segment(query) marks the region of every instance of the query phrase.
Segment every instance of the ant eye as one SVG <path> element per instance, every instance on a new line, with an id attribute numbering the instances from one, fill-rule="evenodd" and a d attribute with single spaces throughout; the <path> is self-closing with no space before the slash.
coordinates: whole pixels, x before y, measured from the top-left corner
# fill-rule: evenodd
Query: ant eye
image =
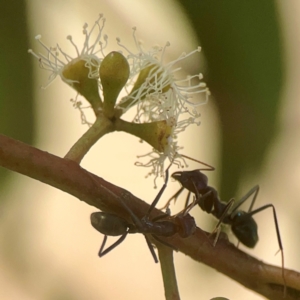
<path id="1" fill-rule="evenodd" d="M 241 211 L 238 211 L 235 215 L 234 217 L 238 218 L 242 216 L 243 215 L 245 215 L 245 212 Z"/>

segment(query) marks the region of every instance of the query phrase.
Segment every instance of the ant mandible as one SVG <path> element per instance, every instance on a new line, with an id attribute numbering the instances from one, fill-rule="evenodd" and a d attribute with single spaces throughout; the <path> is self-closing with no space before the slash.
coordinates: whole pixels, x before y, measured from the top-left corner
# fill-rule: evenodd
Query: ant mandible
<path id="1" fill-rule="evenodd" d="M 149 249 L 156 264 L 158 260 L 150 240 L 146 234 L 150 234 L 152 237 L 165 245 L 170 247 L 176 250 L 173 246 L 158 237 L 170 237 L 176 234 L 176 233 L 183 238 L 191 236 L 196 230 L 196 224 L 194 218 L 189 215 L 189 211 L 198 203 L 194 202 L 176 215 L 171 217 L 165 214 L 159 216 L 151 220 L 150 219 L 150 215 L 158 202 L 167 185 L 169 176 L 169 169 L 172 164 L 172 162 L 165 171 L 165 182 L 150 206 L 145 216 L 141 219 L 138 218 L 121 198 L 119 198 L 120 203 L 129 214 L 132 220 L 132 224 L 123 218 L 113 214 L 105 212 L 93 212 L 90 217 L 92 226 L 98 231 L 105 235 L 98 254 L 101 257 L 108 253 L 124 241 L 128 233 L 142 233 L 145 237 Z M 107 240 L 107 236 L 121 236 L 121 237 L 113 244 L 104 250 L 105 245 Z"/>

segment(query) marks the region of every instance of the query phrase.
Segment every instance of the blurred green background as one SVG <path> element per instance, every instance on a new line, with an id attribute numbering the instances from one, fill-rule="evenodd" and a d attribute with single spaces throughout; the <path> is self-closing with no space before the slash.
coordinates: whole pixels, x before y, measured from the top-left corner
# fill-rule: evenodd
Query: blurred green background
<path id="1" fill-rule="evenodd" d="M 283 47 L 277 9 L 275 1 L 262 1 L 258 0 L 246 1 L 233 0 L 229 1 L 210 0 L 205 1 L 181 0 L 181 4 L 191 21 L 201 44 L 207 63 L 207 73 L 205 77 L 217 107 L 220 119 L 221 141 L 220 191 L 223 199 L 230 199 L 235 193 L 246 172 L 259 173 L 277 129 L 278 109 L 284 77 L 284 70 L 282 54 Z"/>
<path id="2" fill-rule="evenodd" d="M 0 16 L 0 45 L 1 49 L 0 62 L 1 67 L 0 72 L 0 132 L 6 135 L 22 141 L 29 144 L 33 143 L 35 134 L 34 121 L 33 75 L 32 62 L 30 57 L 27 52 L 29 45 L 28 19 L 25 1 L 4 1 L 1 3 Z M 0 184 L 3 185 L 3 182 L 10 173 L 2 168 L 0 168 Z M 5 201 L 1 196 L 0 201 Z"/>

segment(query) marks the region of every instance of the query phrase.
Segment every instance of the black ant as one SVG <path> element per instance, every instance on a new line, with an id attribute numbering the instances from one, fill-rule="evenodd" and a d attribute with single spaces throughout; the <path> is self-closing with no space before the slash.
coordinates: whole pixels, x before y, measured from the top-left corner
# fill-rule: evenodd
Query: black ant
<path id="1" fill-rule="evenodd" d="M 278 242 L 281 253 L 283 278 L 285 283 L 284 268 L 284 258 L 283 249 L 276 212 L 275 208 L 273 204 L 268 204 L 254 210 L 252 210 L 259 191 L 259 184 L 250 189 L 240 200 L 235 203 L 233 198 L 227 203 L 220 200 L 216 189 L 208 185 L 208 177 L 200 171 L 211 171 L 215 168 L 204 163 L 200 162 L 209 168 L 203 169 L 198 169 L 190 171 L 178 171 L 173 173 L 171 177 L 180 182 L 182 186 L 168 201 L 164 208 L 169 208 L 170 203 L 174 198 L 174 202 L 185 188 L 188 190 L 185 207 L 188 205 L 191 193 L 195 194 L 195 201 L 199 205 L 202 210 L 215 216 L 219 221 L 213 233 L 219 230 L 221 223 L 231 225 L 231 229 L 237 238 L 239 242 L 250 248 L 254 247 L 258 241 L 257 224 L 252 216 L 268 208 L 272 208 Z M 253 195 L 250 206 L 247 212 L 238 209 L 248 199 Z M 217 234 L 214 244 L 217 242 L 218 234 Z"/>
<path id="2" fill-rule="evenodd" d="M 125 203 L 121 198 L 119 198 L 120 202 L 126 211 L 130 214 L 133 223 L 130 223 L 125 219 L 113 214 L 105 212 L 96 212 L 91 214 L 91 223 L 94 228 L 101 233 L 104 234 L 104 238 L 98 254 L 101 257 L 108 253 L 124 241 L 128 233 L 140 233 L 144 234 L 148 247 L 156 264 L 158 260 L 151 242 L 147 236 L 148 233 L 155 239 L 167 246 L 174 248 L 173 246 L 166 242 L 161 240 L 159 237 L 170 237 L 178 233 L 183 238 L 189 237 L 195 232 L 196 228 L 195 219 L 187 213 L 198 203 L 193 203 L 187 207 L 177 215 L 171 217 L 165 214 L 159 216 L 151 220 L 150 219 L 150 215 L 158 202 L 167 185 L 169 175 L 168 171 L 172 164 L 172 162 L 165 172 L 165 182 L 150 206 L 145 216 L 140 220 Z M 107 240 L 107 236 L 121 236 L 121 237 L 113 244 L 104 250 L 105 245 Z M 166 218 L 168 220 L 162 220 Z"/>

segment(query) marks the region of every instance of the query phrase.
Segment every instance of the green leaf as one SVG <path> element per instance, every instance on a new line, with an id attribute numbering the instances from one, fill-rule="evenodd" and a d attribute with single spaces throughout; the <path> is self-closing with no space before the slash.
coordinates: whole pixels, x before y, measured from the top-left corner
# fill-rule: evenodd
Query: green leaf
<path id="1" fill-rule="evenodd" d="M 30 144 L 33 144 L 34 132 L 33 100 L 32 83 L 32 73 L 31 58 L 27 51 L 29 47 L 28 38 L 28 33 L 26 9 L 25 1 L 3 1 L 1 5 L 0 16 L 0 74 L 0 131 L 1 133 Z M 3 185 L 3 182 L 10 172 L 0 167 L 0 185 Z"/>
<path id="2" fill-rule="evenodd" d="M 233 0 L 228 1 L 212 0 L 180 0 L 192 22 L 195 29 L 207 61 L 208 70 L 205 79 L 211 91 L 219 111 L 221 130 L 221 157 L 222 161 L 221 166 L 222 178 L 221 183 L 222 199 L 227 200 L 233 197 L 241 179 L 246 172 L 260 171 L 277 130 L 279 100 L 284 74 L 282 59 L 282 44 L 279 25 L 277 8 L 274 1 L 253 0 L 249 1 Z"/>

